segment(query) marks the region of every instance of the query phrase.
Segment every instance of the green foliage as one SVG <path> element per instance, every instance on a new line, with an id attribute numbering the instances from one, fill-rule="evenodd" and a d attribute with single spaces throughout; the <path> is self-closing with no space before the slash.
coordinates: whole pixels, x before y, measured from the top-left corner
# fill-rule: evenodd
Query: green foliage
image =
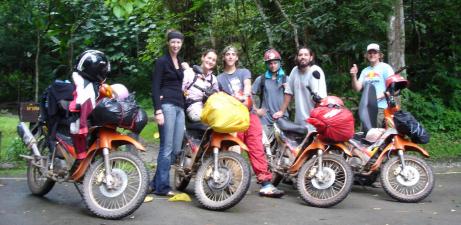
<path id="1" fill-rule="evenodd" d="M 110 7 L 117 18 L 121 18 L 123 17 L 127 18 L 132 14 L 136 7 L 137 8 L 141 8 L 146 5 L 147 0 L 106 0 L 104 1 L 106 5 L 106 6 Z"/>
<path id="2" fill-rule="evenodd" d="M 368 65 L 363 55 L 367 43 L 378 42 L 387 56 L 387 38 L 388 20 L 394 0 L 375 1 L 353 0 L 346 1 L 318 0 L 225 1 L 221 0 L 189 0 L 167 1 L 141 0 L 69 0 L 55 1 L 33 0 L 8 0 L 0 2 L 0 22 L 4 25 L 0 32 L 0 102 L 30 100 L 33 95 L 36 49 L 41 50 L 38 65 L 40 72 L 40 89 L 44 89 L 54 77 L 53 70 L 63 64 L 69 68 L 62 74 L 67 78 L 77 56 L 86 49 L 93 48 L 104 51 L 110 58 L 113 71 L 108 83 L 125 83 L 129 89 L 137 92 L 137 97 L 145 108 L 151 108 L 150 91 L 150 76 L 154 60 L 163 54 L 166 46 L 165 34 L 168 29 L 178 29 L 186 35 L 181 55 L 189 64 L 199 64 L 201 51 L 208 48 L 214 48 L 219 52 L 230 43 L 240 48 L 239 64 L 251 70 L 254 77 L 264 72 L 265 66 L 262 60 L 263 52 L 269 47 L 275 47 L 282 55 L 284 69 L 288 74 L 295 65 L 294 56 L 296 51 L 294 27 L 297 29 L 299 42 L 312 48 L 316 54 L 316 61 L 325 71 L 329 93 L 346 98 L 346 105 L 353 109 L 357 107 L 360 94 L 352 91 L 348 72 L 352 64 L 357 64 L 362 69 Z M 459 17 L 461 6 L 457 0 L 440 1 L 430 0 L 403 1 L 405 17 L 406 64 L 410 66 L 407 73 L 411 86 L 404 96 L 404 107 L 418 118 L 431 132 L 441 136 L 439 140 L 447 140 L 452 137 L 461 137 L 456 126 L 461 120 L 461 65 L 460 61 L 461 47 L 461 21 Z M 263 18 L 255 2 L 260 2 L 267 21 Z M 270 46 L 265 23 L 270 32 L 274 46 Z M 216 74 L 222 70 L 219 56 Z M 150 123 L 149 133 L 157 127 Z M 437 145 L 434 138 L 428 146 Z M 42 41 L 37 47 L 37 38 Z"/>
<path id="3" fill-rule="evenodd" d="M 7 162 L 16 161 L 20 160 L 19 154 L 27 153 L 27 150 L 22 142 L 18 137 L 16 131 L 16 127 L 19 121 L 18 117 L 8 114 L 0 114 L 0 131 L 1 135 L 0 156 L 0 162 Z"/>
<path id="4" fill-rule="evenodd" d="M 457 139 L 461 138 L 461 131 L 459 128 L 459 124 L 461 124 L 461 112 L 457 110 L 453 110 L 445 107 L 442 100 L 434 97 L 430 98 L 430 96 L 425 96 L 422 94 L 410 91 L 405 91 L 403 101 L 404 105 L 404 109 L 410 112 L 429 130 L 433 133 L 435 132 L 440 133 L 450 134 L 450 136 Z"/>

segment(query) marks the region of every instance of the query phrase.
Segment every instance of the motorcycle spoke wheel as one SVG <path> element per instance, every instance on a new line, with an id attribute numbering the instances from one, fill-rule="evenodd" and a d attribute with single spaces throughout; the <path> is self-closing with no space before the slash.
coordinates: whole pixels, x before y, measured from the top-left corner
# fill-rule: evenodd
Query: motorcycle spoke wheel
<path id="1" fill-rule="evenodd" d="M 214 167 L 212 158 L 207 159 L 205 163 L 203 163 L 196 175 L 196 181 L 195 193 L 200 203 L 206 208 L 214 210 L 224 210 L 233 206 L 239 202 L 244 196 L 250 185 L 250 173 L 248 165 L 239 154 L 232 152 L 224 152 L 219 154 L 218 164 L 219 164 L 218 168 L 219 178 L 215 180 L 213 176 Z"/>
<path id="2" fill-rule="evenodd" d="M 346 198 L 351 189 L 353 178 L 351 169 L 341 157 L 334 155 L 325 155 L 323 158 L 323 170 L 321 174 L 318 170 L 317 159 L 312 159 L 305 163 L 298 174 L 298 190 L 300 193 L 302 198 L 307 204 L 318 207 L 330 207 L 337 204 Z"/>
<path id="3" fill-rule="evenodd" d="M 395 157 L 389 160 L 383 167 L 381 177 L 381 182 L 386 192 L 392 197 L 400 201 L 407 202 L 416 202 L 421 200 L 428 196 L 432 190 L 434 185 L 434 179 L 432 169 L 422 159 L 409 155 L 405 155 L 405 169 L 402 168 L 399 157 Z"/>
<path id="4" fill-rule="evenodd" d="M 146 194 L 148 179 L 147 171 L 142 161 L 136 156 L 128 152 L 116 152 L 110 154 L 110 163 L 112 179 L 111 181 L 106 180 L 106 175 L 104 163 L 102 159 L 93 164 L 85 176 L 84 183 L 83 196 L 88 209 L 100 217 L 114 219 L 121 218 L 130 214 L 140 206 Z"/>

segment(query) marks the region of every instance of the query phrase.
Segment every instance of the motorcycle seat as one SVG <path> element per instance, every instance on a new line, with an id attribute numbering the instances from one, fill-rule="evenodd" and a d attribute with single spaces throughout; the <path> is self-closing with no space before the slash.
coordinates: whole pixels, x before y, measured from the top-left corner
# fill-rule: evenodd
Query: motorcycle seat
<path id="1" fill-rule="evenodd" d="M 277 120 L 276 123 L 281 130 L 285 132 L 290 132 L 299 134 L 303 134 L 303 135 L 308 133 L 308 130 L 307 125 L 303 125 L 297 124 L 286 119 L 282 118 L 281 118 Z"/>
<path id="2" fill-rule="evenodd" d="M 201 122 L 195 122 L 188 120 L 186 120 L 186 129 L 191 130 L 203 131 L 203 132 L 207 130 L 208 126 Z"/>

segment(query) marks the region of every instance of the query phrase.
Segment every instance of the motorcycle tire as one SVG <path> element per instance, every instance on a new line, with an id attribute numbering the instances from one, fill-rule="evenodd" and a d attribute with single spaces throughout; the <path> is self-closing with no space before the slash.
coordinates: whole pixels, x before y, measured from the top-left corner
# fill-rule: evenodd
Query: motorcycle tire
<path id="1" fill-rule="evenodd" d="M 353 182 L 353 175 L 350 167 L 343 158 L 337 155 L 329 154 L 323 156 L 323 169 L 326 176 L 326 181 L 320 181 L 316 176 L 318 167 L 317 164 L 317 158 L 312 158 L 305 163 L 301 168 L 298 174 L 297 184 L 300 195 L 306 204 L 313 206 L 323 208 L 331 207 L 341 202 L 347 197 L 351 190 Z"/>
<path id="2" fill-rule="evenodd" d="M 195 194 L 200 205 L 207 209 L 219 211 L 228 209 L 234 206 L 243 199 L 249 188 L 250 184 L 250 167 L 242 156 L 234 152 L 220 152 L 218 158 L 219 167 L 218 170 L 221 176 L 219 181 L 215 182 L 213 178 L 213 169 L 214 165 L 213 156 L 206 159 L 200 167 L 196 175 L 195 182 Z"/>
<path id="3" fill-rule="evenodd" d="M 86 206 L 92 213 L 99 217 L 107 219 L 119 219 L 127 216 L 131 214 L 140 207 L 147 193 L 148 187 L 148 172 L 142 160 L 138 157 L 129 152 L 111 152 L 109 155 L 110 163 L 115 184 L 113 188 L 108 188 L 105 182 L 106 177 L 105 172 L 104 160 L 101 158 L 91 164 L 85 175 L 83 182 L 83 199 Z"/>
<path id="4" fill-rule="evenodd" d="M 393 157 L 386 162 L 381 169 L 380 181 L 386 193 L 393 198 L 401 202 L 409 202 L 411 203 L 418 202 L 424 199 L 432 192 L 435 182 L 432 169 L 423 159 L 410 155 L 405 155 L 404 158 L 406 167 L 408 172 L 409 178 L 404 178 L 401 174 L 401 162 L 398 156 Z"/>
<path id="5" fill-rule="evenodd" d="M 33 195 L 38 196 L 42 196 L 47 194 L 54 187 L 55 183 L 55 181 L 49 178 L 44 174 L 42 174 L 42 172 L 39 167 L 35 166 L 31 161 L 29 161 L 27 169 L 27 182 L 29 189 Z M 46 143 L 46 138 L 40 138 L 42 139 L 38 139 L 38 148 L 41 154 L 45 156 L 50 154 L 49 149 Z"/>

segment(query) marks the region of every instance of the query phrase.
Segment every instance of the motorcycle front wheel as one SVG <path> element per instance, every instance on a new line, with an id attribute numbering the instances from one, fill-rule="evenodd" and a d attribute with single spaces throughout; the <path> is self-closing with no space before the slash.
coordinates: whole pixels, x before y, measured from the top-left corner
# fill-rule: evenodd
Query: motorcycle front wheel
<path id="1" fill-rule="evenodd" d="M 323 171 L 319 171 L 318 162 L 317 158 L 312 158 L 303 165 L 298 174 L 297 184 L 299 193 L 300 193 L 301 197 L 308 205 L 324 208 L 333 206 L 344 200 L 350 192 L 353 182 L 353 175 L 350 167 L 343 158 L 337 155 L 328 154 L 323 156 Z"/>
<path id="2" fill-rule="evenodd" d="M 112 177 L 112 181 L 107 182 L 104 161 L 102 158 L 92 164 L 85 175 L 83 183 L 83 199 L 85 204 L 90 211 L 99 217 L 107 219 L 120 219 L 133 213 L 142 203 L 147 193 L 148 185 L 148 172 L 142 160 L 138 157 L 129 152 L 111 152 L 109 156 Z"/>
<path id="3" fill-rule="evenodd" d="M 196 175 L 195 182 L 195 194 L 200 204 L 204 207 L 211 210 L 225 210 L 234 206 L 243 199 L 250 186 L 250 169 L 244 158 L 240 155 L 234 152 L 220 152 L 218 159 L 218 168 L 214 168 L 214 164 L 213 157 L 209 157 L 200 167 Z M 218 177 L 214 177 L 214 173 L 216 169 L 219 175 Z"/>
<path id="4" fill-rule="evenodd" d="M 432 192 L 434 185 L 434 176 L 431 168 L 423 159 L 410 155 L 405 155 L 405 168 L 402 169 L 400 158 L 396 156 L 387 161 L 383 166 L 381 170 L 381 183 L 385 191 L 393 198 L 402 202 L 418 202 L 424 199 Z"/>

